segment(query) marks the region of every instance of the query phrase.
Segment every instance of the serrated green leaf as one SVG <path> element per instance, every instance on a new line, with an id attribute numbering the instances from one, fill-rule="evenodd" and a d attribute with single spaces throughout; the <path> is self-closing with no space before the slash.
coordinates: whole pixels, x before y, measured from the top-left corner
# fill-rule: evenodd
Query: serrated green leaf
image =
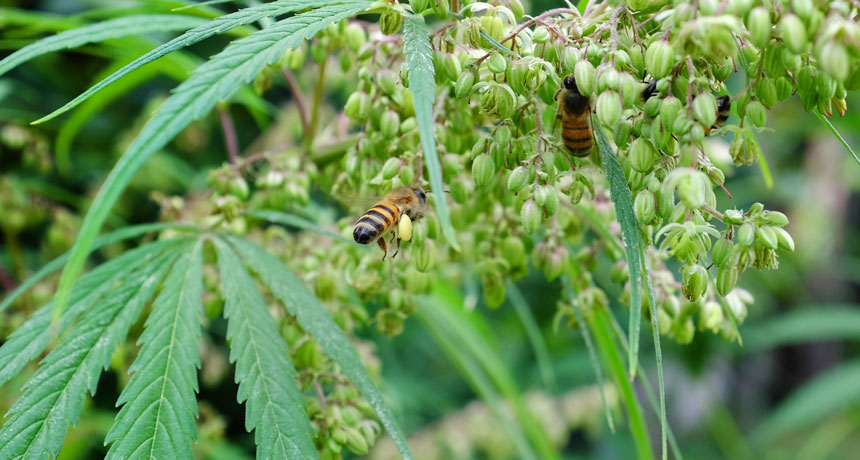
<path id="1" fill-rule="evenodd" d="M 269 210 L 255 210 L 245 213 L 246 216 L 291 227 L 309 231 L 330 237 L 330 238 L 353 245 L 363 247 L 354 242 L 334 232 L 328 230 L 311 221 L 298 216 L 281 212 Z"/>
<path id="2" fill-rule="evenodd" d="M 601 127 L 595 126 L 594 130 L 598 143 L 605 173 L 609 182 L 611 198 L 614 204 L 617 219 L 620 225 L 629 272 L 630 292 L 629 341 L 628 371 L 631 378 L 635 376 L 637 367 L 639 343 L 639 332 L 641 320 L 641 285 L 642 275 L 640 253 L 640 241 L 639 232 L 633 209 L 632 197 L 623 171 Z"/>
<path id="3" fill-rule="evenodd" d="M 662 460 L 667 460 L 668 453 L 667 444 L 667 427 L 665 403 L 665 392 L 662 362 L 662 351 L 661 347 L 658 320 L 656 312 L 657 306 L 654 299 L 653 288 L 646 257 L 645 256 L 644 247 L 640 244 L 639 249 L 640 260 L 642 264 L 642 280 L 644 285 L 652 323 L 652 334 L 654 342 L 657 373 L 658 378 L 659 406 L 658 415 L 661 425 L 661 448 Z"/>
<path id="4" fill-rule="evenodd" d="M 50 36 L 18 50 L 0 61 L 0 75 L 4 74 L 15 67 L 35 57 L 48 53 L 64 49 L 74 48 L 90 43 L 98 42 L 118 37 L 156 32 L 167 32 L 181 30 L 187 30 L 208 22 L 204 19 L 185 15 L 159 15 L 153 14 L 128 16 L 88 25 Z"/>
<path id="5" fill-rule="evenodd" d="M 406 460 L 414 460 L 404 435 L 390 409 L 385 402 L 380 391 L 373 382 L 362 364 L 354 347 L 311 291 L 277 258 L 273 256 L 260 247 L 243 238 L 229 235 L 228 240 L 254 272 L 258 274 L 262 281 L 285 306 L 291 315 L 296 316 L 301 326 L 312 334 L 327 355 L 337 363 L 343 372 L 357 387 L 374 409 L 391 437 L 402 457 Z"/>
<path id="6" fill-rule="evenodd" d="M 444 194 L 444 186 L 441 167 L 436 148 L 433 114 L 433 105 L 435 98 L 435 82 L 433 60 L 433 51 L 430 45 L 427 29 L 422 16 L 408 16 L 404 24 L 404 51 L 406 55 L 406 64 L 408 71 L 409 89 L 412 93 L 416 119 L 419 129 L 424 158 L 430 178 L 431 188 L 434 193 L 436 211 L 446 239 L 455 250 L 460 250 L 449 216 Z"/>
<path id="7" fill-rule="evenodd" d="M 245 429 L 254 432 L 258 459 L 319 459 L 313 440 L 314 433 L 303 407 L 304 402 L 296 381 L 296 371 L 289 358 L 287 345 L 279 333 L 275 322 L 268 312 L 268 306 L 241 261 L 225 242 L 215 239 L 214 243 L 217 251 L 225 303 L 224 312 L 228 322 L 227 337 L 230 343 L 230 360 L 236 367 L 235 381 L 239 383 L 237 400 L 246 405 Z"/>
<path id="8" fill-rule="evenodd" d="M 149 263 L 164 251 L 168 250 L 181 242 L 168 240 L 151 243 L 131 250 L 112 260 L 103 264 L 81 277 L 80 282 L 76 284 L 70 297 L 70 307 L 63 316 L 56 333 L 61 334 L 74 322 L 81 313 L 90 309 L 102 294 L 133 271 Z M 53 336 L 50 327 L 52 305 L 49 303 L 38 310 L 23 324 L 10 335 L 7 340 L 0 348 L 0 386 L 17 374 L 26 364 L 40 355 L 48 345 Z M 105 236 L 115 236 L 119 231 Z"/>
<path id="9" fill-rule="evenodd" d="M 133 175 L 149 157 L 160 149 L 194 119 L 200 118 L 210 111 L 218 101 L 228 98 L 245 83 L 252 80 L 265 66 L 274 62 L 287 50 L 295 48 L 307 38 L 328 26 L 365 9 L 370 3 L 363 1 L 321 8 L 287 18 L 265 29 L 231 43 L 221 52 L 197 68 L 189 79 L 177 87 L 175 91 L 156 112 L 114 167 L 99 191 L 84 219 L 67 265 L 63 272 L 55 298 L 55 318 L 65 306 L 67 296 L 91 249 L 94 240 L 106 216 Z"/>
<path id="10" fill-rule="evenodd" d="M 110 290 L 105 297 L 87 310 L 69 332 L 41 363 L 39 369 L 25 384 L 23 393 L 9 411 L 10 416 L 0 431 L 0 458 L 50 459 L 56 457 L 62 445 L 68 426 L 77 424 L 87 392 L 95 394 L 99 376 L 109 365 L 116 346 L 125 339 L 128 329 L 137 319 L 171 264 L 179 255 L 180 251 L 169 251 L 137 271 L 120 285 Z"/>
<path id="11" fill-rule="evenodd" d="M 186 251 L 173 266 L 147 320 L 139 342 L 143 344 L 137 357 L 129 370 L 133 375 L 118 399 L 117 405 L 123 404 L 104 442 L 112 443 L 106 458 L 123 460 L 163 458 L 180 459 L 192 459 L 191 439 L 196 439 L 195 418 L 198 412 L 195 394 L 197 390 L 197 370 L 200 364 L 197 345 L 201 333 L 202 301 L 202 240 L 198 240 L 192 249 Z"/>
<path id="12" fill-rule="evenodd" d="M 173 223 L 150 223 L 125 227 L 106 234 L 97 238 L 93 244 L 92 250 L 96 250 L 108 245 L 145 234 L 169 229 L 180 230 L 195 230 L 195 227 Z M 4 299 L 0 306 L 0 313 L 4 310 L 21 295 L 38 282 L 57 270 L 63 267 L 70 256 L 70 252 L 67 252 L 52 260 L 45 265 L 21 284 Z"/>
<path id="13" fill-rule="evenodd" d="M 176 50 L 186 47 L 215 35 L 224 33 L 236 27 L 254 23 L 264 18 L 274 17 L 308 8 L 338 4 L 355 4 L 370 5 L 366 2 L 351 0 L 310 0 L 306 1 L 290 0 L 281 0 L 276 2 L 258 4 L 235 12 L 218 17 L 211 21 L 193 29 L 174 39 L 155 48 L 98 83 L 63 106 L 33 123 L 41 123 L 49 120 L 73 108 L 103 88 L 125 75 L 144 65 Z M 246 82 L 241 78 L 237 77 L 238 83 Z"/>

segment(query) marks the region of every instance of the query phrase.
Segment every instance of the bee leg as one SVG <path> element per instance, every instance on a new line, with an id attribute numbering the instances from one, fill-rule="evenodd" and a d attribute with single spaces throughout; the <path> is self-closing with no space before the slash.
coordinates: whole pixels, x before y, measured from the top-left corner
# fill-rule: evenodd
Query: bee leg
<path id="1" fill-rule="evenodd" d="M 384 238 L 378 238 L 377 241 L 378 246 L 383 250 L 384 254 L 382 260 L 384 261 L 387 255 L 387 246 Z"/>
<path id="2" fill-rule="evenodd" d="M 397 244 L 397 248 L 392 258 L 395 258 L 399 251 L 401 244 L 401 238 L 397 238 L 396 240 Z"/>

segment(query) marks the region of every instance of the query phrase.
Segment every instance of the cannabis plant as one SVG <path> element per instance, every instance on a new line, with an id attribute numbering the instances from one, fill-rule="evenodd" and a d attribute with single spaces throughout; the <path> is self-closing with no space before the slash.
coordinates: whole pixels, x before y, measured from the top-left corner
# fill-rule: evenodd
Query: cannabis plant
<path id="1" fill-rule="evenodd" d="M 373 321 L 379 331 L 393 337 L 413 313 L 461 367 L 471 369 L 477 391 L 485 400 L 509 399 L 509 410 L 496 412 L 520 458 L 560 458 L 556 445 L 482 351 L 474 357 L 457 356 L 459 347 L 483 350 L 463 329 L 462 308 L 478 301 L 459 292 L 478 281 L 484 306 L 497 309 L 507 298 L 527 316 L 528 306 L 513 283 L 535 270 L 562 293 L 554 323 L 581 330 L 600 380 L 607 370 L 618 392 L 640 458 L 666 457 L 672 432 L 665 422 L 660 338 L 690 344 L 698 329 L 734 342 L 754 298 L 736 283 L 747 269 L 777 269 L 780 253 L 794 250 L 786 216 L 757 202 L 745 209 L 717 207 L 717 194 L 732 195 L 723 182 L 731 169 L 756 163 L 767 172 L 766 155 L 756 140 L 772 106 L 794 95 L 823 121 L 846 110 L 845 94 L 860 87 L 860 31 L 857 2 L 710 0 L 694 2 L 655 0 L 584 2 L 527 16 L 520 1 L 394 0 L 276 0 L 225 14 L 209 6 L 161 1 L 96 22 L 60 21 L 64 30 L 20 49 L 0 61 L 0 75 L 41 54 L 113 40 L 142 53 L 36 124 L 87 106 L 130 77 L 148 78 L 145 66 L 161 57 L 191 72 L 148 117 L 94 197 L 69 252 L 48 264 L 3 300 L 1 311 L 49 274 L 63 268 L 54 296 L 11 333 L 0 349 L 0 383 L 8 382 L 34 360 L 42 357 L 0 429 L 0 458 L 53 458 L 119 346 L 134 339 L 139 347 L 116 405 L 120 408 L 104 441 L 110 458 L 190 458 L 196 437 L 198 346 L 205 327 L 222 316 L 247 430 L 254 432 L 258 458 L 341 458 L 345 450 L 364 455 L 385 428 L 403 458 L 413 458 L 401 429 L 365 367 L 374 357 L 355 348 L 355 329 Z M 126 227 L 98 236 L 112 209 L 138 169 L 197 120 L 216 109 L 230 157 L 209 175 L 209 194 L 162 199 L 162 222 Z M 354 205 L 353 197 L 377 197 L 399 186 L 416 184 L 427 189 L 431 209 L 392 260 L 350 241 L 355 217 L 367 209 Z M 272 143 L 242 155 L 232 117 L 229 106 L 244 106 L 263 127 L 274 117 L 265 98 L 280 76 L 293 95 L 293 113 L 276 119 L 290 146 Z M 661 448 L 653 449 L 632 380 L 644 372 L 637 359 L 642 314 L 654 337 L 659 391 L 647 395 L 661 422 Z M 573 157 L 566 146 L 556 93 L 569 81 L 590 103 L 585 118 L 595 145 L 589 155 Z M 148 234 L 156 236 L 80 275 L 93 250 Z M 201 63 L 182 49 L 221 33 L 234 37 L 222 50 Z M 154 47 L 136 36 L 156 32 L 181 34 Z M 322 200 L 347 211 L 328 221 L 317 212 Z M 616 302 L 628 308 L 626 334 L 611 313 Z M 12 199 L 2 212 L 25 220 L 27 207 Z M 600 391 L 608 424 L 613 425 L 609 392 Z M 726 80 L 743 80 L 742 90 L 730 95 Z M 730 138 L 727 157 L 717 154 L 720 138 Z M 315 85 L 312 99 L 302 97 L 302 84 Z M 22 24 L 34 19 L 24 14 L 9 17 Z M 371 320 L 368 300 L 381 305 Z"/>

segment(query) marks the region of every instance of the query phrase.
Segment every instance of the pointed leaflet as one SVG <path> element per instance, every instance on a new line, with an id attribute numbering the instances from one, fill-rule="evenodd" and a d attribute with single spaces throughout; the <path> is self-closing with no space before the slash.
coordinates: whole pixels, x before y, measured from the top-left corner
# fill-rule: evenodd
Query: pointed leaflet
<path id="1" fill-rule="evenodd" d="M 301 326 L 312 334 L 328 356 L 335 360 L 343 372 L 358 388 L 374 409 L 405 460 L 413 460 L 404 435 L 378 389 L 373 382 L 361 362 L 354 347 L 311 291 L 277 258 L 246 239 L 230 235 L 228 239 L 249 266 L 284 304 L 290 314 L 296 316 Z"/>
<path id="2" fill-rule="evenodd" d="M 277 324 L 268 312 L 268 307 L 241 261 L 224 241 L 214 240 L 217 251 L 225 303 L 224 312 L 228 322 L 227 338 L 230 343 L 230 361 L 235 363 L 236 369 L 235 381 L 239 383 L 238 401 L 246 404 L 245 428 L 249 431 L 254 430 L 257 447 L 257 459 L 319 459 L 313 439 L 314 433 L 303 405 L 303 398 L 296 383 L 296 371 L 289 358 L 287 346 L 278 331 Z"/>
<path id="3" fill-rule="evenodd" d="M 93 245 L 93 251 L 116 242 L 136 237 L 147 233 L 160 231 L 168 229 L 185 230 L 194 230 L 194 227 L 186 226 L 173 223 L 150 223 L 126 227 L 114 231 L 99 237 L 95 241 Z M 32 275 L 7 296 L 0 305 L 0 312 L 6 309 L 16 299 L 39 281 L 62 267 L 68 260 L 70 253 L 67 252 L 49 262 Z M 132 260 L 136 260 L 133 258 L 127 259 L 123 256 L 125 261 Z"/>
<path id="4" fill-rule="evenodd" d="M 200 362 L 197 345 L 201 331 L 202 301 L 202 241 L 197 241 L 173 266 L 146 322 L 145 329 L 139 340 L 143 345 L 130 370 L 133 375 L 121 394 L 117 404 L 123 404 L 104 442 L 112 444 L 106 458 L 129 460 L 145 458 L 192 459 L 191 440 L 196 439 L 195 418 L 197 411 L 195 395 L 197 388 L 197 372 Z"/>
<path id="5" fill-rule="evenodd" d="M 662 354 L 658 321 L 656 311 L 657 306 L 654 297 L 653 288 L 645 255 L 644 247 L 640 245 L 639 250 L 642 267 L 642 280 L 645 286 L 646 298 L 649 307 L 650 315 L 652 322 L 652 336 L 654 341 L 659 393 L 660 394 L 658 415 L 660 419 L 661 427 L 661 446 L 662 460 L 667 460 L 668 455 L 667 442 L 667 427 L 665 403 L 665 392 L 662 362 Z"/>
<path id="6" fill-rule="evenodd" d="M 71 295 L 70 307 L 63 316 L 57 333 L 62 333 L 80 314 L 93 306 L 95 301 L 118 280 L 122 280 L 130 272 L 149 263 L 166 249 L 178 243 L 177 241 L 159 241 L 131 250 L 113 260 L 105 263 L 81 277 L 80 282 L 75 285 Z M 26 364 L 40 355 L 48 345 L 53 336 L 50 330 L 51 303 L 38 310 L 22 325 L 11 334 L 0 349 L 0 386 L 17 374 Z"/>
<path id="7" fill-rule="evenodd" d="M 285 19 L 265 29 L 231 43 L 221 52 L 197 68 L 189 79 L 177 87 L 174 92 L 156 112 L 112 170 L 105 181 L 85 217 L 71 254 L 69 262 L 62 275 L 55 299 L 55 310 L 60 311 L 64 308 L 68 294 L 91 249 L 94 240 L 109 211 L 134 174 L 150 156 L 160 149 L 194 119 L 201 117 L 210 111 L 217 101 L 228 98 L 245 83 L 253 79 L 265 66 L 274 62 L 287 50 L 295 48 L 306 39 L 329 25 L 367 8 L 370 2 L 356 2 L 321 8 Z M 295 4 L 306 8 L 307 1 Z"/>
<path id="8" fill-rule="evenodd" d="M 631 194 L 623 171 L 601 127 L 595 127 L 594 131 L 597 139 L 603 161 L 603 167 L 610 185 L 611 198 L 615 206 L 616 218 L 620 224 L 629 273 L 630 293 L 629 341 L 630 345 L 628 361 L 628 367 L 630 378 L 635 376 L 637 367 L 639 340 L 639 332 L 641 320 L 641 296 L 642 264 L 640 258 L 640 240 L 638 227 L 633 210 Z"/>
<path id="9" fill-rule="evenodd" d="M 143 33 L 187 30 L 207 22 L 205 19 L 183 15 L 160 15 L 155 14 L 127 16 L 89 25 L 52 35 L 20 49 L 0 61 L 0 76 L 13 68 L 37 56 L 59 50 L 73 48 L 86 44 L 129 35 L 139 35 Z"/>
<path id="10" fill-rule="evenodd" d="M 23 393 L 9 411 L 10 417 L 0 430 L 0 458 L 50 459 L 58 455 L 68 428 L 78 422 L 87 392 L 94 395 L 101 371 L 109 366 L 113 352 L 118 344 L 125 339 L 128 329 L 137 319 L 143 307 L 151 297 L 170 265 L 180 253 L 181 248 L 173 248 L 113 289 L 98 303 L 88 310 L 64 337 L 56 348 L 42 361 L 38 370 L 25 384 Z"/>
<path id="11" fill-rule="evenodd" d="M 47 121 L 75 107 L 94 94 L 123 76 L 146 64 L 172 52 L 191 45 L 217 34 L 221 34 L 240 26 L 251 24 L 265 18 L 273 17 L 309 8 L 338 4 L 359 3 L 355 0 L 282 0 L 273 2 L 258 4 L 235 12 L 218 17 L 209 22 L 199 26 L 172 40 L 159 46 L 143 55 L 87 90 L 60 108 L 35 122 L 40 123 Z M 72 33 L 81 29 L 76 29 L 65 33 Z M 366 5 L 370 3 L 360 2 Z"/>
<path id="12" fill-rule="evenodd" d="M 436 210 L 445 238 L 454 249 L 459 251 L 459 246 L 449 217 L 444 194 L 444 185 L 440 163 L 436 148 L 433 114 L 433 103 L 435 99 L 435 82 L 433 60 L 433 52 L 422 16 L 407 16 L 404 26 L 404 51 L 406 55 L 406 64 L 408 71 L 409 90 L 413 93 L 413 102 L 425 161 L 430 178 L 431 188 L 434 193 Z"/>

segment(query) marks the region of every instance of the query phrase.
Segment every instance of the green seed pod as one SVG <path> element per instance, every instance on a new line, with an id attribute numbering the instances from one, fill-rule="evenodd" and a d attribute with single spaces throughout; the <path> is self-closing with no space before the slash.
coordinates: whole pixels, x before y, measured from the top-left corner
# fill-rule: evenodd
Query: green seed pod
<path id="1" fill-rule="evenodd" d="M 812 0 L 791 0 L 791 7 L 792 11 L 799 17 L 805 20 L 809 19 L 812 13 L 813 9 L 813 4 Z"/>
<path id="2" fill-rule="evenodd" d="M 749 11 L 746 22 L 746 26 L 749 33 L 749 39 L 752 44 L 758 48 L 763 48 L 767 43 L 770 37 L 771 25 L 770 12 L 762 6 L 758 6 Z"/>
<path id="3" fill-rule="evenodd" d="M 780 21 L 778 27 L 782 38 L 790 50 L 796 54 L 801 54 L 806 50 L 807 44 L 807 36 L 806 29 L 800 18 L 793 14 L 785 14 Z"/>
<path id="4" fill-rule="evenodd" d="M 745 16 L 752 6 L 754 0 L 730 0 L 728 6 L 728 11 L 736 16 L 741 17 Z"/>
<path id="5" fill-rule="evenodd" d="M 541 222 L 541 212 L 534 200 L 527 200 L 522 206 L 520 214 L 521 222 L 525 231 L 530 234 L 533 234 L 537 229 Z"/>
<path id="6" fill-rule="evenodd" d="M 534 191 L 534 198 L 536 202 L 539 206 L 544 206 L 548 198 L 549 192 L 550 187 L 541 185 L 538 185 Z"/>
<path id="7" fill-rule="evenodd" d="M 574 71 L 574 77 L 577 87 L 581 94 L 588 96 L 594 95 L 595 89 L 595 75 L 596 71 L 593 65 L 587 60 L 582 60 L 576 63 Z"/>
<path id="8" fill-rule="evenodd" d="M 523 240 L 514 236 L 507 236 L 502 242 L 502 248 L 501 253 L 505 260 L 509 263 L 511 267 L 522 267 L 526 265 L 528 260 Z"/>
<path id="9" fill-rule="evenodd" d="M 449 0 L 430 0 L 433 11 L 436 16 L 440 19 L 446 19 L 450 11 L 450 4 Z"/>
<path id="10" fill-rule="evenodd" d="M 602 93 L 601 93 L 597 100 L 596 106 L 596 110 L 598 118 L 605 127 L 613 127 L 620 119 L 622 109 L 618 94 L 613 91 L 607 91 Z"/>
<path id="11" fill-rule="evenodd" d="M 778 246 L 778 242 L 776 234 L 771 226 L 762 226 L 757 229 L 756 234 L 756 240 L 769 249 L 776 249 Z"/>
<path id="12" fill-rule="evenodd" d="M 657 40 L 649 45 L 645 54 L 645 66 L 649 73 L 657 79 L 660 79 L 668 75 L 674 65 L 675 57 L 674 49 L 666 40 Z"/>
<path id="13" fill-rule="evenodd" d="M 630 74 L 625 72 L 620 74 L 618 86 L 625 107 L 633 107 L 639 99 L 642 89 L 635 77 Z"/>
<path id="14" fill-rule="evenodd" d="M 756 100 L 753 100 L 747 105 L 746 110 L 744 117 L 750 121 L 752 125 L 758 128 L 764 127 L 766 123 L 766 110 L 763 104 Z"/>
<path id="15" fill-rule="evenodd" d="M 777 100 L 781 101 L 787 99 L 791 94 L 794 89 L 793 83 L 790 78 L 784 76 L 776 79 L 775 82 Z"/>
<path id="16" fill-rule="evenodd" d="M 829 101 L 835 94 L 837 86 L 836 82 L 825 72 L 818 72 L 815 77 L 814 81 L 818 99 L 820 101 Z"/>
<path id="17" fill-rule="evenodd" d="M 518 0 L 509 0 L 508 5 L 515 18 L 518 20 L 522 18 L 524 14 L 524 9 L 522 3 Z"/>
<path id="18" fill-rule="evenodd" d="M 649 173 L 653 167 L 656 159 L 656 151 L 649 141 L 643 138 L 637 138 L 630 144 L 629 153 L 630 166 L 635 170 L 644 174 Z"/>
<path id="19" fill-rule="evenodd" d="M 231 195 L 241 200 L 246 200 L 249 195 L 249 188 L 247 182 L 243 178 L 239 177 L 234 177 L 230 182 L 228 188 Z"/>
<path id="20" fill-rule="evenodd" d="M 752 245 L 754 239 L 755 233 L 755 229 L 751 223 L 745 223 L 739 227 L 737 231 L 737 244 L 743 247 L 748 247 Z"/>
<path id="21" fill-rule="evenodd" d="M 557 210 L 558 210 L 559 200 L 558 192 L 555 187 L 545 187 L 547 191 L 546 196 L 542 205 L 544 209 L 547 216 L 551 216 L 555 215 Z"/>
<path id="22" fill-rule="evenodd" d="M 755 88 L 756 97 L 765 107 L 770 108 L 777 102 L 777 93 L 776 86 L 772 78 L 762 77 Z M 747 106 L 746 110 L 749 110 L 749 106 Z"/>
<path id="23" fill-rule="evenodd" d="M 849 76 L 851 61 L 844 45 L 836 40 L 827 40 L 820 48 L 818 56 L 822 69 L 835 80 L 839 82 L 844 82 Z"/>
<path id="24" fill-rule="evenodd" d="M 354 52 L 358 52 L 366 42 L 367 38 L 364 30 L 358 23 L 350 22 L 346 27 L 344 31 L 346 46 Z"/>
<path id="25" fill-rule="evenodd" d="M 397 87 L 395 74 L 391 71 L 387 69 L 380 69 L 376 75 L 376 81 L 377 85 L 386 95 L 391 96 L 395 93 Z"/>
<path id="26" fill-rule="evenodd" d="M 562 245 L 550 253 L 547 258 L 543 271 L 545 276 L 548 281 L 552 281 L 558 277 L 564 271 L 564 264 L 568 257 L 568 252 Z"/>
<path id="27" fill-rule="evenodd" d="M 525 185 L 529 178 L 529 173 L 527 169 L 522 166 L 518 166 L 512 170 L 508 177 L 507 186 L 508 191 L 512 193 L 518 193 Z"/>
<path id="28" fill-rule="evenodd" d="M 387 110 L 382 115 L 380 119 L 380 131 L 385 139 L 393 139 L 399 133 L 400 125 L 400 119 L 398 114 L 392 110 Z"/>
<path id="29" fill-rule="evenodd" d="M 362 124 L 366 119 L 370 111 L 370 103 L 367 94 L 359 91 L 351 94 L 346 103 L 344 109 L 346 115 L 351 119 Z"/>
<path id="30" fill-rule="evenodd" d="M 685 175 L 680 181 L 678 185 L 678 190 L 679 196 L 688 209 L 697 209 L 702 207 L 705 203 L 706 187 L 707 189 L 706 180 L 702 172 L 693 171 Z"/>
<path id="31" fill-rule="evenodd" d="M 391 35 L 397 33 L 401 28 L 403 21 L 403 17 L 398 10 L 392 8 L 388 8 L 380 14 L 379 24 L 380 30 L 384 35 Z"/>
<path id="32" fill-rule="evenodd" d="M 717 112 L 717 105 L 716 100 L 712 93 L 708 92 L 705 92 L 698 95 L 693 101 L 693 113 L 696 119 L 703 124 L 710 127 L 716 122 Z"/>
<path id="33" fill-rule="evenodd" d="M 502 20 L 498 17 L 487 14 L 480 18 L 480 23 L 483 30 L 492 38 L 499 42 L 503 37 L 503 25 Z M 481 46 L 486 49 L 493 47 L 490 43 L 483 39 L 481 39 Z"/>
<path id="34" fill-rule="evenodd" d="M 716 281 L 717 292 L 722 296 L 728 295 L 734 288 L 737 282 L 738 274 L 738 269 L 731 266 L 720 267 L 717 274 Z"/>
<path id="35" fill-rule="evenodd" d="M 574 182 L 571 187 L 570 192 L 570 202 L 574 205 L 578 204 L 581 200 L 585 192 L 586 188 L 584 184 L 580 182 Z"/>
<path id="36" fill-rule="evenodd" d="M 579 51 L 573 47 L 565 47 L 562 52 L 561 59 L 562 64 L 566 72 L 570 74 L 574 72 L 576 64 L 581 58 Z"/>
<path id="37" fill-rule="evenodd" d="M 473 179 L 477 188 L 482 188 L 489 184 L 492 180 L 495 173 L 495 165 L 492 157 L 487 154 L 482 154 L 477 156 L 472 164 L 472 173 Z"/>
<path id="38" fill-rule="evenodd" d="M 473 87 L 474 83 L 475 77 L 473 73 L 469 71 L 461 73 L 455 85 L 455 97 L 458 99 L 463 99 L 469 96 Z"/>
<path id="39" fill-rule="evenodd" d="M 784 227 L 790 222 L 785 214 L 778 211 L 763 211 L 761 215 L 764 219 L 767 224 L 778 227 Z"/>
<path id="40" fill-rule="evenodd" d="M 614 138 L 616 143 L 618 147 L 622 147 L 626 146 L 631 134 L 632 129 L 632 125 L 630 121 L 626 117 L 622 117 L 622 118 L 616 126 L 614 133 Z"/>
<path id="41" fill-rule="evenodd" d="M 418 245 L 415 249 L 415 265 L 417 270 L 422 273 L 426 273 L 433 269 L 435 261 L 436 253 L 435 246 L 432 239 L 426 239 L 423 243 Z"/>
<path id="42" fill-rule="evenodd" d="M 732 251 L 733 244 L 730 239 L 723 238 L 719 238 L 713 247 L 712 254 L 712 259 L 714 263 L 717 267 L 723 267 L 728 259 Z"/>
<path id="43" fill-rule="evenodd" d="M 538 26 L 533 32 L 532 39 L 535 43 L 540 44 L 546 43 L 550 38 L 550 31 L 546 27 L 542 26 Z"/>
<path id="44" fill-rule="evenodd" d="M 441 55 L 442 70 L 445 76 L 451 81 L 457 82 L 459 78 L 461 73 L 461 67 L 460 62 L 454 54 L 449 53 L 445 53 Z"/>
<path id="45" fill-rule="evenodd" d="M 723 220 L 726 224 L 733 225 L 738 225 L 742 223 L 743 217 L 743 212 L 739 210 L 735 209 L 730 209 L 725 211 Z"/>
<path id="46" fill-rule="evenodd" d="M 401 165 L 401 159 L 394 157 L 390 158 L 383 164 L 381 173 L 384 180 L 389 180 L 396 176 L 400 169 Z"/>
<path id="47" fill-rule="evenodd" d="M 675 206 L 674 191 L 665 191 L 661 190 L 657 192 L 657 213 L 660 218 L 663 219 L 669 218 Z"/>
<path id="48" fill-rule="evenodd" d="M 800 70 L 796 78 L 798 91 L 801 95 L 809 93 L 815 90 L 815 69 L 812 65 L 807 65 Z"/>
<path id="49" fill-rule="evenodd" d="M 698 146 L 702 146 L 704 141 L 705 135 L 705 128 L 700 124 L 693 124 L 689 131 L 689 135 L 690 139 L 694 144 Z"/>
<path id="50" fill-rule="evenodd" d="M 793 252 L 795 247 L 794 242 L 792 238 L 788 232 L 782 228 L 774 227 L 773 230 L 776 236 L 779 248 Z"/>
<path id="51" fill-rule="evenodd" d="M 647 225 L 653 222 L 656 215 L 656 204 L 654 194 L 647 190 L 641 190 L 636 196 L 634 202 L 634 213 L 639 223 Z"/>
<path id="52" fill-rule="evenodd" d="M 400 172 L 399 177 L 400 181 L 404 184 L 412 184 L 415 179 L 415 172 L 413 168 L 408 166 L 400 167 Z"/>
<path id="53" fill-rule="evenodd" d="M 681 101 L 673 96 L 670 95 L 663 99 L 660 105 L 660 118 L 664 127 L 672 127 L 676 119 L 678 119 L 683 109 L 683 105 Z"/>
<path id="54" fill-rule="evenodd" d="M 432 0 L 409 0 L 410 5 L 414 13 L 419 14 L 428 8 Z"/>
<path id="55" fill-rule="evenodd" d="M 671 126 L 670 131 L 674 134 L 678 136 L 682 136 L 685 134 L 690 132 L 690 130 L 693 126 L 693 122 L 687 117 L 686 113 L 681 112 L 681 113 L 674 121 Z"/>
<path id="56" fill-rule="evenodd" d="M 498 74 L 502 74 L 506 72 L 507 66 L 507 61 L 504 56 L 498 53 L 493 53 L 486 61 L 489 70 L 493 73 Z"/>
<path id="57" fill-rule="evenodd" d="M 619 72 L 613 67 L 605 63 L 596 69 L 596 77 L 598 84 L 598 92 L 601 93 L 607 90 L 617 90 L 619 82 Z"/>
<path id="58" fill-rule="evenodd" d="M 650 117 L 654 117 L 662 111 L 662 100 L 658 97 L 651 97 L 645 101 L 644 108 L 644 112 L 646 116 Z"/>
<path id="59" fill-rule="evenodd" d="M 682 292 L 689 301 L 694 302 L 698 300 L 704 295 L 707 290 L 708 278 L 707 272 L 704 267 L 698 264 L 686 265 L 681 268 L 682 280 Z"/>

